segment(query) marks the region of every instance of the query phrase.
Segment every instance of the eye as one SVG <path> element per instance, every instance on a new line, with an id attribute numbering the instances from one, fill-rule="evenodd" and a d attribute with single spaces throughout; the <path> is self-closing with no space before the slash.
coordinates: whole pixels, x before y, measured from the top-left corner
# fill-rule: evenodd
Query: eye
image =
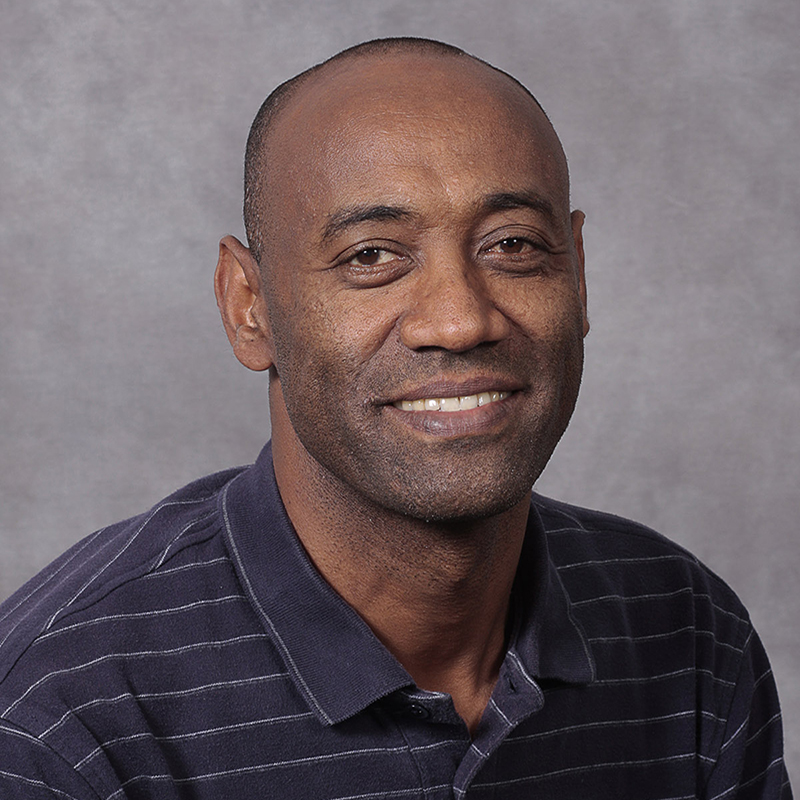
<path id="1" fill-rule="evenodd" d="M 412 265 L 410 260 L 399 245 L 390 247 L 381 247 L 376 244 L 369 246 L 358 246 L 343 254 L 338 262 L 339 273 L 347 284 L 360 288 L 369 288 L 385 285 L 398 279 L 408 272 Z"/>
<path id="2" fill-rule="evenodd" d="M 551 267 L 553 251 L 546 241 L 535 232 L 527 227 L 515 226 L 515 230 L 497 230 L 486 240 L 481 252 L 485 264 L 500 273 L 527 276 L 540 276 Z"/>
<path id="3" fill-rule="evenodd" d="M 393 259 L 393 254 L 381 248 L 366 248 L 353 255 L 348 261 L 348 263 L 360 267 L 372 267 L 387 263 Z"/>
<path id="4" fill-rule="evenodd" d="M 529 240 L 519 237 L 508 237 L 494 245 L 490 250 L 497 250 L 502 253 L 514 255 L 523 253 L 531 249 L 532 246 Z"/>

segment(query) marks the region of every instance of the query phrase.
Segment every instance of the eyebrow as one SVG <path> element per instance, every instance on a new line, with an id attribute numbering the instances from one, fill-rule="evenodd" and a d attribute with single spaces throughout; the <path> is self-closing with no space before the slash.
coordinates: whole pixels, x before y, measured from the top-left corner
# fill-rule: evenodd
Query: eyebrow
<path id="1" fill-rule="evenodd" d="M 488 211 L 494 211 L 511 210 L 519 208 L 529 208 L 547 217 L 551 220 L 555 220 L 557 216 L 552 203 L 544 197 L 534 192 L 528 191 L 521 191 L 517 192 L 501 192 L 488 195 L 481 201 L 481 206 Z"/>
<path id="2" fill-rule="evenodd" d="M 322 233 L 321 241 L 325 243 L 352 227 L 365 222 L 406 220 L 414 217 L 415 213 L 405 207 L 380 204 L 347 207 L 330 215 Z M 529 208 L 553 220 L 557 217 L 551 202 L 537 193 L 529 191 L 491 193 L 479 202 L 479 207 L 488 212 L 525 208 Z"/>
<path id="3" fill-rule="evenodd" d="M 326 242 L 349 228 L 364 222 L 373 221 L 400 220 L 407 219 L 415 215 L 409 210 L 398 206 L 378 205 L 370 206 L 356 206 L 343 209 L 330 215 L 322 234 L 322 241 Z"/>

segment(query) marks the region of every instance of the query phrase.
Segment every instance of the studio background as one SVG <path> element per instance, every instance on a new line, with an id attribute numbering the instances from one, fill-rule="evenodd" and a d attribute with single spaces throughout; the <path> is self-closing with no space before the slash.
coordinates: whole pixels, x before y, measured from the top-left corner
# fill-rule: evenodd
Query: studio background
<path id="1" fill-rule="evenodd" d="M 688 547 L 731 584 L 746 603 L 770 654 L 783 702 L 789 771 L 800 776 L 800 545 L 797 540 L 800 421 L 800 4 L 795 0 L 549 0 L 377 1 L 191 0 L 126 3 L 109 0 L 5 0 L 0 11 L 0 593 L 4 598 L 69 545 L 98 527 L 142 511 L 180 485 L 209 472 L 253 460 L 269 435 L 265 374 L 250 374 L 234 360 L 217 315 L 211 281 L 221 235 L 242 235 L 241 163 L 248 126 L 262 100 L 277 83 L 357 41 L 385 35 L 425 35 L 454 43 L 512 73 L 536 92 L 562 137 L 572 170 L 574 205 L 585 210 L 590 323 L 584 384 L 574 420 L 537 489 L 566 500 L 636 518 Z"/>

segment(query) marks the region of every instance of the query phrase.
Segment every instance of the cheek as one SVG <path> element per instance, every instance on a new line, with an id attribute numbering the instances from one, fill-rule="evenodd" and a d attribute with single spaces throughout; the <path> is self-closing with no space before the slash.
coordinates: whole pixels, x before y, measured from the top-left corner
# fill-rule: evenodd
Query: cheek
<path id="1" fill-rule="evenodd" d="M 314 291 L 305 291 L 282 303 L 275 303 L 271 310 L 279 376 L 293 384 L 335 380 L 344 376 L 349 383 L 356 383 L 365 366 L 386 342 L 393 329 L 394 319 L 375 293 L 338 291 L 323 286 Z M 319 385 L 317 391 L 324 391 L 326 387 Z"/>
<path id="2" fill-rule="evenodd" d="M 328 316 L 328 330 L 337 351 L 349 354 L 352 361 L 367 361 L 380 350 L 391 335 L 398 315 L 373 289 L 368 295 L 366 291 L 342 293 L 340 301 Z"/>
<path id="3" fill-rule="evenodd" d="M 496 294 L 496 304 L 503 314 L 530 339 L 555 346 L 561 343 L 566 347 L 571 348 L 576 337 L 582 340 L 583 322 L 582 303 L 576 286 L 569 282 L 531 282 L 526 285 L 522 282 L 506 281 L 505 285 Z"/>

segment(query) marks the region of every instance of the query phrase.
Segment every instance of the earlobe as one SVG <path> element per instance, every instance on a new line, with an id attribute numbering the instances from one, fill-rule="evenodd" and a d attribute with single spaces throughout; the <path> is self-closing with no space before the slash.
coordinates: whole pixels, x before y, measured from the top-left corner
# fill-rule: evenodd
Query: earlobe
<path id="1" fill-rule="evenodd" d="M 585 218 L 585 214 L 579 210 L 574 210 L 571 214 L 571 220 L 574 244 L 576 253 L 579 287 L 579 292 L 582 306 L 583 320 L 583 334 L 584 338 L 588 334 L 590 327 L 588 318 L 585 273 L 585 260 L 583 239 L 583 235 L 582 231 Z"/>
<path id="2" fill-rule="evenodd" d="M 219 256 L 214 281 L 216 298 L 224 327 L 237 359 L 245 366 L 254 371 L 261 371 L 270 368 L 274 362 L 272 339 L 266 303 L 263 293 L 259 267 L 249 249 L 233 236 L 224 236 L 219 245 Z"/>

